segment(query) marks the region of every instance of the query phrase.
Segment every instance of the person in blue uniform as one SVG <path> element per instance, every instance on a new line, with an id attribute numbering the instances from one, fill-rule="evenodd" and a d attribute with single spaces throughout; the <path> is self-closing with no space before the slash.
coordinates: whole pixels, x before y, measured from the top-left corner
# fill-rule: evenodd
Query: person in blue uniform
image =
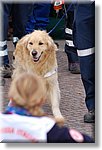
<path id="1" fill-rule="evenodd" d="M 81 76 L 85 91 L 86 95 L 85 101 L 88 111 L 84 116 L 84 122 L 90 123 L 94 123 L 95 121 L 95 3 L 94 1 L 90 1 L 85 3 L 80 3 L 80 2 L 75 4 L 74 17 L 73 37 L 75 47 L 77 47 L 77 51 L 80 61 L 80 66 Z"/>
<path id="2" fill-rule="evenodd" d="M 74 4 L 68 12 L 66 16 L 66 21 L 65 36 L 65 41 L 66 39 L 65 44 L 65 51 L 67 55 L 68 61 L 68 69 L 71 73 L 75 74 L 79 74 L 80 72 L 80 66 L 79 59 L 77 53 L 77 49 L 74 45 L 73 40 L 73 28 L 74 12 Z M 65 10 L 69 7 L 68 3 L 66 6 L 65 4 Z"/>
<path id="3" fill-rule="evenodd" d="M 24 73 L 17 77 L 12 81 L 9 92 L 10 103 L 8 107 L 6 109 L 4 113 L 0 114 L 0 119 L 1 123 L 0 130 L 0 141 L 3 142 L 29 142 L 38 143 L 42 142 L 49 143 L 94 143 L 94 140 L 87 135 L 80 132 L 75 129 L 68 128 L 64 126 L 59 125 L 56 121 L 52 116 L 48 116 L 42 109 L 42 105 L 45 103 L 46 99 L 46 92 L 43 81 L 40 77 L 33 74 L 28 73 Z"/>
<path id="4" fill-rule="evenodd" d="M 51 5 L 51 1 L 47 2 L 35 2 L 33 5 L 33 12 L 31 16 L 30 16 L 26 26 L 26 33 L 30 33 L 34 31 L 35 30 L 46 30 L 46 28 L 49 22 L 49 17 Z"/>
<path id="5" fill-rule="evenodd" d="M 7 77 L 11 77 L 12 69 L 9 64 L 8 50 L 7 45 L 8 28 L 10 14 L 12 16 L 13 30 L 13 44 L 16 45 L 17 41 L 23 36 L 26 34 L 25 31 L 26 24 L 28 20 L 28 17 L 31 15 L 32 11 L 32 6 L 33 6 L 31 2 L 31 4 L 27 3 L 21 3 L 23 4 L 19 3 L 20 4 L 12 3 L 2 3 L 2 24 L 1 22 L 2 35 L 0 37 L 0 61 L 1 59 L 0 67 L 0 75 L 6 78 Z"/>

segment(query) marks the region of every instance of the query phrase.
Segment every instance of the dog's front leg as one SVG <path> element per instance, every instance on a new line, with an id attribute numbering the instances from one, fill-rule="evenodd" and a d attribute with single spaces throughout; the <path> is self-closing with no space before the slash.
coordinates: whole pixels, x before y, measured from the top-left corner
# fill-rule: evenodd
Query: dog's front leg
<path id="1" fill-rule="evenodd" d="M 63 124 L 64 122 L 64 118 L 61 113 L 60 110 L 59 106 L 60 98 L 60 92 L 58 82 L 56 85 L 55 84 L 51 90 L 51 91 L 50 95 L 51 93 L 50 97 L 51 105 L 53 114 L 57 123 Z"/>

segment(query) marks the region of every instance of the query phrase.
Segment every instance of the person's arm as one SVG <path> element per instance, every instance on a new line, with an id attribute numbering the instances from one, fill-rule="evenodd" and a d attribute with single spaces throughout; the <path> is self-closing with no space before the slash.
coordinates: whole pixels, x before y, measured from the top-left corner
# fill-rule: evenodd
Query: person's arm
<path id="1" fill-rule="evenodd" d="M 59 127 L 59 126 L 55 124 L 53 128 L 48 132 L 47 137 L 47 143 L 94 143 L 94 142 L 90 137 L 86 135 L 81 133 L 78 131 L 74 129 L 69 129 L 66 127 Z"/>

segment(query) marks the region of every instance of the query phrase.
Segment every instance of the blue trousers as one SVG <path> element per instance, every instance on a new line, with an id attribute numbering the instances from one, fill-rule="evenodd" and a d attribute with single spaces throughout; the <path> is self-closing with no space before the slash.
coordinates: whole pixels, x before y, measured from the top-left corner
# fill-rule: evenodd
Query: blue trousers
<path id="1" fill-rule="evenodd" d="M 49 22 L 49 15 L 50 11 L 51 3 L 42 3 L 38 2 L 40 3 L 34 3 L 33 8 L 33 12 L 31 16 L 30 16 L 28 21 L 27 24 L 26 28 L 26 32 L 29 33 L 33 32 L 35 30 L 39 30 L 37 29 L 42 30 L 46 30 L 46 28 Z"/>
<path id="2" fill-rule="evenodd" d="M 74 16 L 74 29 L 73 27 L 74 45 L 77 47 L 78 51 L 78 55 L 80 59 L 80 67 L 81 75 L 82 79 L 86 94 L 86 98 L 85 99 L 86 105 L 89 111 L 95 108 L 95 55 L 94 51 L 95 43 L 95 4 L 94 2 L 90 2 L 88 3 L 82 3 L 76 4 Z"/>
<path id="3" fill-rule="evenodd" d="M 73 27 L 74 13 L 74 9 L 72 6 L 72 8 L 69 12 L 68 10 L 66 21 L 65 37 L 66 40 L 65 45 L 65 51 L 67 55 L 68 59 L 68 62 L 71 63 L 79 63 L 79 61 L 77 53 L 77 48 L 74 46 L 73 41 Z M 68 7 L 68 5 L 65 6 Z"/>
<path id="4" fill-rule="evenodd" d="M 7 48 L 7 42 L 6 44 L 7 40 L 8 30 L 9 20 L 9 16 L 12 15 L 13 31 L 13 37 L 17 37 L 19 39 L 26 34 L 25 31 L 26 24 L 28 20 L 28 17 L 31 15 L 32 11 L 32 6 L 34 5 L 25 3 L 21 4 L 19 4 L 13 3 L 15 4 L 9 3 L 5 3 L 2 5 L 3 11 L 3 15 L 2 20 L 3 18 L 2 29 L 2 36 L 0 38 L 1 45 L 0 46 L 0 58 L 2 62 L 2 64 L 8 64 L 9 62 Z"/>

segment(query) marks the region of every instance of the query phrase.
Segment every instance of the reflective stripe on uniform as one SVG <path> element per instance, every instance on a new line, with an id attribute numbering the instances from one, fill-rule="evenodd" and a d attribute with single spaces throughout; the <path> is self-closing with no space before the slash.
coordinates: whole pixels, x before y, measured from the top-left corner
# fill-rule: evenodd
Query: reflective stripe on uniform
<path id="1" fill-rule="evenodd" d="M 6 49 L 2 51 L 0 51 L 0 56 L 4 56 L 8 55 L 8 50 Z"/>
<path id="2" fill-rule="evenodd" d="M 90 49 L 81 50 L 77 50 L 78 56 L 87 56 L 92 54 L 95 53 L 95 48 L 88 48 Z"/>
<path id="3" fill-rule="evenodd" d="M 66 44 L 69 46 L 74 47 L 73 41 L 69 40 L 66 40 Z"/>
<path id="4" fill-rule="evenodd" d="M 7 43 L 6 39 L 5 41 L 0 41 L 0 47 L 2 47 L 6 45 Z"/>
<path id="5" fill-rule="evenodd" d="M 72 34 L 72 30 L 68 28 L 66 28 L 65 31 L 65 33 L 73 35 Z"/>

